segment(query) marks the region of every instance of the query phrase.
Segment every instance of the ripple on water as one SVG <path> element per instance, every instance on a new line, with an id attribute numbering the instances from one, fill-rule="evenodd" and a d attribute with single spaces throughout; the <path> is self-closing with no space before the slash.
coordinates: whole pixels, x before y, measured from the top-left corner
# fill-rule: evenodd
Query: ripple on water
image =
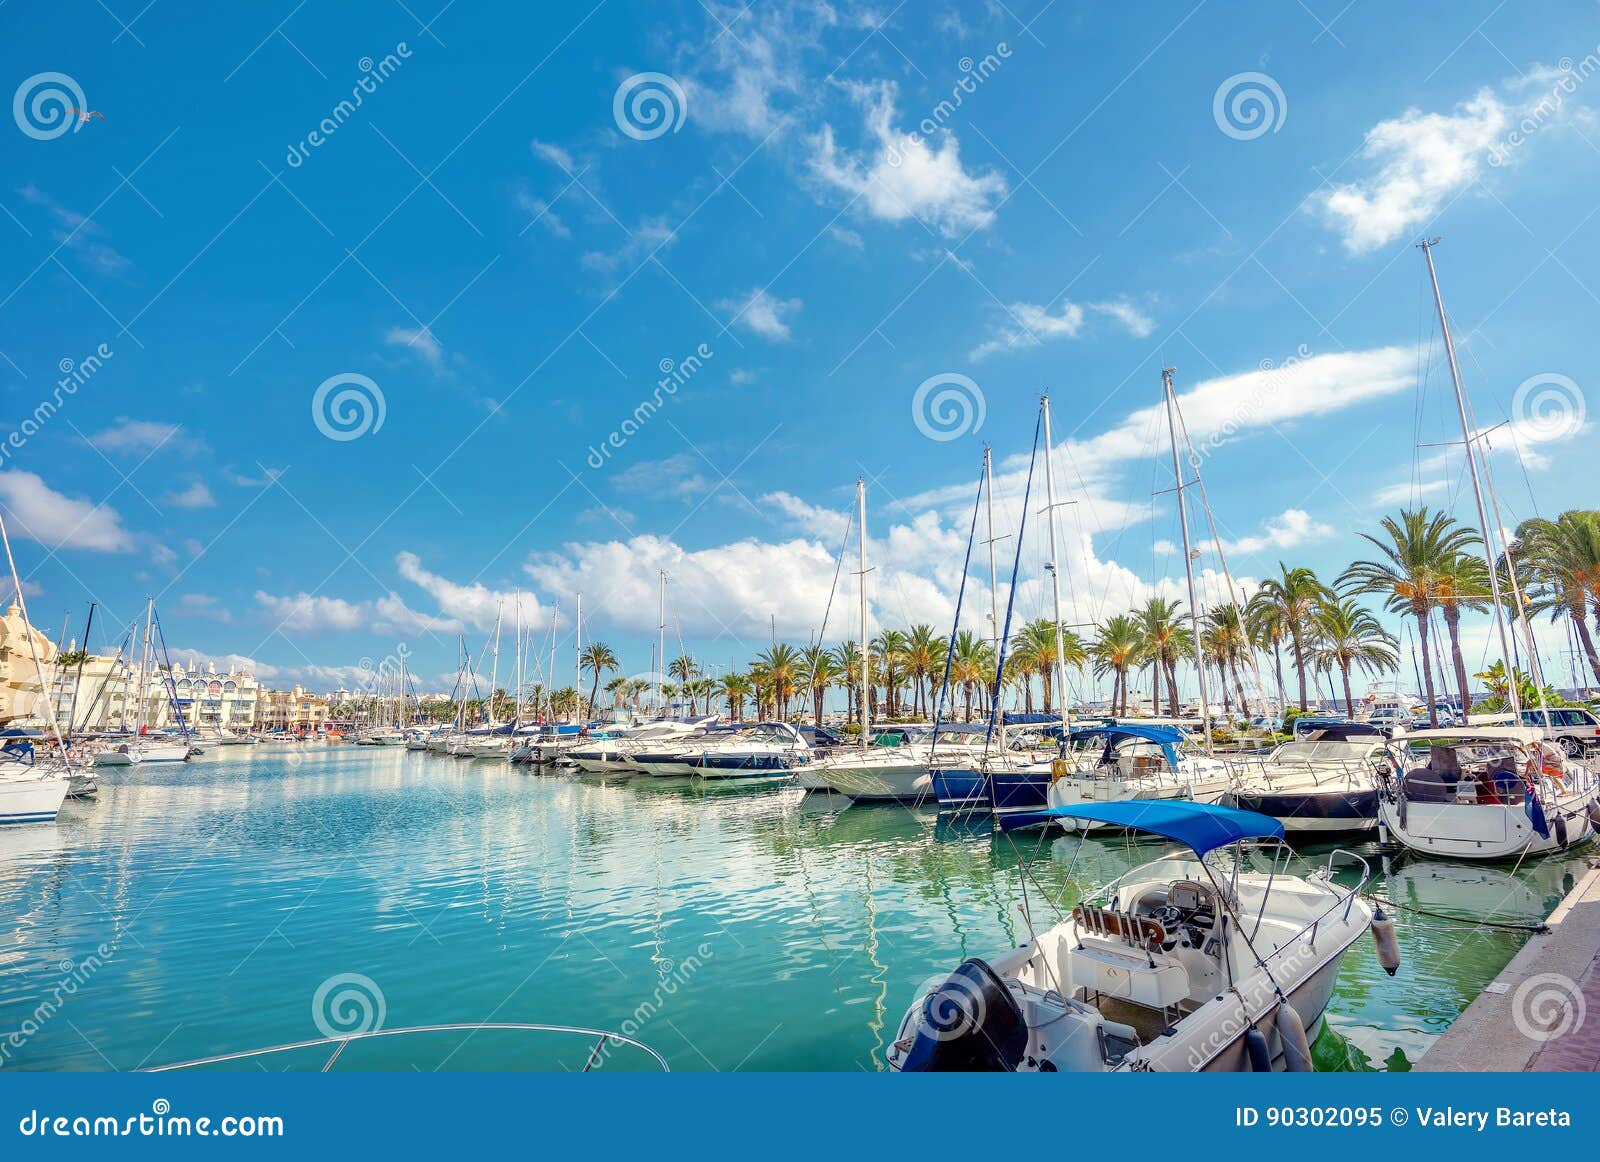
<path id="1" fill-rule="evenodd" d="M 989 955 L 1022 941 L 1020 860 L 1034 861 L 1038 882 L 1070 903 L 1080 882 L 1101 882 L 1154 854 L 1149 847 L 1109 841 L 995 839 L 984 829 L 895 805 L 820 806 L 782 784 L 704 787 L 686 779 L 620 782 L 530 776 L 519 769 L 395 749 L 254 747 L 177 766 L 108 774 L 98 802 L 69 804 L 56 826 L 0 830 L 0 1035 L 19 1028 L 72 978 L 60 1015 L 40 1022 L 5 1064 L 37 1069 L 127 1068 L 318 1037 L 314 999 L 328 982 L 364 977 L 379 993 L 387 1026 L 494 1019 L 634 1028 L 677 1068 L 875 1069 L 915 986 L 969 955 Z M 1516 950 L 1519 935 L 1397 915 L 1405 966 L 1393 980 L 1379 970 L 1364 942 L 1347 958 L 1334 1011 L 1316 1049 L 1323 1068 L 1405 1068 Z M 1412 907 L 1467 916 L 1541 917 L 1561 894 L 1575 859 L 1507 872 L 1411 864 L 1377 886 Z M 538 1068 L 569 1064 L 562 1051 L 487 1033 L 467 1040 L 442 1034 L 415 1050 L 366 1044 L 350 1061 L 386 1068 Z"/>

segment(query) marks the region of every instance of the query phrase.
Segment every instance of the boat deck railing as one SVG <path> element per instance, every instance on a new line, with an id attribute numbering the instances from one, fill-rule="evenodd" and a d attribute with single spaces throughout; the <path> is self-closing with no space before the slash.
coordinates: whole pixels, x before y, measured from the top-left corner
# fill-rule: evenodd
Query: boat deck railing
<path id="1" fill-rule="evenodd" d="M 565 1034 L 593 1040 L 581 1072 L 589 1072 L 603 1062 L 607 1047 L 613 1044 L 624 1045 L 642 1051 L 664 1072 L 671 1072 L 664 1058 L 648 1045 L 622 1033 L 575 1026 L 512 1022 L 473 1022 L 416 1026 L 393 1029 L 376 1029 L 226 1054 L 150 1068 L 149 1072 L 176 1071 L 251 1059 L 281 1053 L 324 1047 L 331 1049 L 319 1072 L 329 1072 L 349 1045 L 358 1041 L 419 1035 L 428 1033 L 503 1031 Z"/>

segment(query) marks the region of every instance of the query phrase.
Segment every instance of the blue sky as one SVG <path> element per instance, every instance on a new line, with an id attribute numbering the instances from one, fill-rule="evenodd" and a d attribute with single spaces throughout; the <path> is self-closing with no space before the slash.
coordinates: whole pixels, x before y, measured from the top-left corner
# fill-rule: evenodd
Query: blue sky
<path id="1" fill-rule="evenodd" d="M 1336 573 L 1384 511 L 1421 499 L 1471 519 L 1457 429 L 1417 238 L 1431 234 L 1480 427 L 1489 428 L 1505 523 L 1590 503 L 1585 411 L 1597 298 L 1600 16 L 1593 4 L 1541 5 L 1537 15 L 1484 2 L 1420 15 L 1371 2 L 1131 7 L 1073 4 L 578 4 L 517 11 L 392 0 L 218 11 L 167 1 L 45 4 L 0 7 L 0 55 L 14 110 L 0 135 L 0 374 L 9 436 L 0 490 L 41 626 L 94 598 L 119 623 L 157 593 L 171 643 L 204 656 L 249 658 L 269 679 L 332 686 L 404 643 L 429 681 L 452 670 L 458 631 L 475 651 L 516 589 L 545 652 L 552 609 L 565 670 L 574 592 L 584 591 L 586 631 L 623 651 L 625 673 L 649 670 L 659 569 L 669 571 L 669 636 L 704 658 L 742 663 L 777 632 L 803 641 L 821 622 L 855 477 L 869 476 L 875 621 L 949 623 L 983 443 L 994 445 L 1006 529 L 1014 528 L 1040 389 L 1053 396 L 1071 618 L 1087 622 L 1182 582 L 1160 401 L 1160 368 L 1172 364 L 1232 573 L 1246 585 L 1286 561 Z M 915 422 L 918 385 L 950 375 L 983 411 L 950 412 L 959 435 Z M 1019 616 L 1047 612 L 1036 519 L 1024 547 Z M 62 133 L 57 97 L 101 115 Z M 98 366 L 64 395 L 56 381 L 104 349 Z M 844 633 L 849 589 L 833 601 L 828 637 Z M 964 619 L 982 628 L 985 570 Z M 1208 546 L 1201 572 L 1215 594 L 1218 560 Z M 345 411 L 351 389 L 382 411 Z"/>

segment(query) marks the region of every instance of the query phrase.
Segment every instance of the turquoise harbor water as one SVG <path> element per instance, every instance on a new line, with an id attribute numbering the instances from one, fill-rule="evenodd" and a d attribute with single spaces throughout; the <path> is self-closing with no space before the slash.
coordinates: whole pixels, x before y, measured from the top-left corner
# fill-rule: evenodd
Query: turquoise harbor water
<path id="1" fill-rule="evenodd" d="M 634 1029 L 677 1070 L 875 1070 L 917 986 L 962 959 L 1011 947 L 1022 937 L 1020 854 L 1046 889 L 1060 893 L 1077 839 L 1011 840 L 939 820 L 933 811 L 860 805 L 834 811 L 783 785 L 706 788 L 684 779 L 605 783 L 397 749 L 265 746 L 224 750 L 181 766 L 104 772 L 99 800 L 68 804 L 56 826 L 0 829 L 0 1067 L 42 1070 L 126 1070 L 311 1039 L 381 1008 L 385 1027 L 498 1020 Z M 1382 974 L 1365 940 L 1350 954 L 1317 1056 L 1321 1068 L 1406 1068 L 1515 952 L 1522 935 L 1398 915 L 1404 966 L 1393 980 Z M 1419 908 L 1478 918 L 1536 922 L 1556 904 L 1583 860 L 1579 856 L 1512 870 L 1415 863 L 1377 880 L 1379 892 Z M 347 1052 L 340 1068 L 579 1068 L 590 1042 L 487 1033 L 365 1043 Z M 1085 843 L 1073 879 L 1099 882 L 1157 851 L 1106 839 Z M 645 1066 L 636 1053 L 617 1051 L 607 1068 Z M 266 1067 L 308 1067 L 322 1058 L 291 1055 Z M 1030 884 L 1033 915 L 1049 913 Z M 60 1007 L 35 1019 L 53 995 Z"/>

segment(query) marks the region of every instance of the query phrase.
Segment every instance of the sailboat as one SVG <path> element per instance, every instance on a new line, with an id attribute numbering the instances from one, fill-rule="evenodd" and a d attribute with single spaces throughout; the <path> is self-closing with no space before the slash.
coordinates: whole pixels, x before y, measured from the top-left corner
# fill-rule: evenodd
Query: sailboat
<path id="1" fill-rule="evenodd" d="M 55 819 L 71 788 L 72 754 L 62 736 L 57 722 L 55 702 L 48 694 L 49 686 L 27 612 L 23 586 L 17 570 L 4 520 L 0 517 L 0 540 L 3 544 L 35 676 L 47 695 L 41 700 L 55 745 L 55 752 L 41 763 L 30 741 L 0 749 L 0 824 L 15 824 L 49 822 Z"/>
<path id="2" fill-rule="evenodd" d="M 1386 781 L 1378 806 L 1380 834 L 1413 851 L 1461 859 L 1489 861 L 1545 856 L 1591 840 L 1600 811 L 1600 781 L 1590 769 L 1567 758 L 1536 726 L 1467 726 L 1408 732 L 1390 746 L 1402 774 Z M 1513 628 L 1507 624 L 1499 567 L 1489 529 L 1500 528 L 1498 505 L 1480 477 L 1477 445 L 1432 253 L 1437 238 L 1422 242 L 1455 396 L 1491 588 L 1495 626 L 1504 658 L 1510 659 Z M 1511 595 L 1542 703 L 1544 685 L 1515 570 L 1510 570 Z M 1514 722 L 1524 717 L 1517 682 L 1507 686 Z M 1491 525 L 1489 504 L 1494 506 L 1495 519 Z"/>
<path id="3" fill-rule="evenodd" d="M 135 739 L 117 744 L 97 753 L 94 759 L 96 766 L 115 766 L 186 761 L 194 750 L 186 724 L 178 710 L 170 665 L 166 669 L 163 690 L 166 694 L 179 730 L 179 739 L 173 739 L 164 733 L 151 733 L 149 680 L 152 672 L 153 661 L 152 646 L 153 636 L 165 653 L 165 641 L 160 632 L 154 606 L 154 597 L 149 597 L 147 603 L 136 703 L 135 726 L 138 735 Z"/>

